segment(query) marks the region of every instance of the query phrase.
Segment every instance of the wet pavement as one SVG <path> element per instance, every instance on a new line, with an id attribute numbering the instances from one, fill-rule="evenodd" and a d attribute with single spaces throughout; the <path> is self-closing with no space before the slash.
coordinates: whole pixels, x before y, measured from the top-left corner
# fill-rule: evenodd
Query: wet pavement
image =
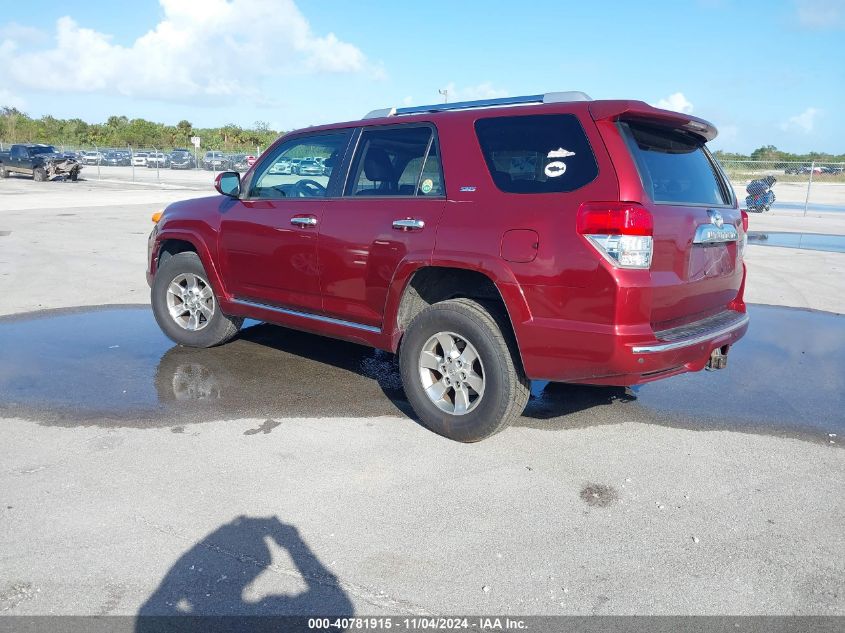
<path id="1" fill-rule="evenodd" d="M 52 425 L 154 428 L 167 427 L 182 433 L 185 424 L 224 419 L 265 418 L 266 422 L 247 433 L 271 433 L 281 418 L 412 416 L 401 387 L 395 356 L 387 353 L 266 324 L 248 322 L 236 341 L 211 350 L 177 347 L 159 331 L 148 306 L 105 306 L 31 313 L 0 318 L 0 416 L 25 418 Z M 769 306 L 750 306 L 752 322 L 746 337 L 732 349 L 727 370 L 682 375 L 637 388 L 591 387 L 535 382 L 525 414 L 516 425 L 556 431 L 632 421 L 704 431 L 725 430 L 788 436 L 839 445 L 845 436 L 845 365 L 845 317 L 829 313 Z"/>
<path id="2" fill-rule="evenodd" d="M 782 232 L 768 231 L 764 232 L 758 231 L 749 231 L 748 236 L 749 244 L 821 251 L 826 252 L 845 252 L 845 235 Z"/>

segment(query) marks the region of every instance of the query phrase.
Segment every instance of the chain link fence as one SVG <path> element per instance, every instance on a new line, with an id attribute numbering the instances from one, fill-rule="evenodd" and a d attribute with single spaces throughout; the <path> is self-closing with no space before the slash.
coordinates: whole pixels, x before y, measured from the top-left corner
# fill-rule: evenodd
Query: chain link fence
<path id="1" fill-rule="evenodd" d="M 791 211 L 799 211 L 805 215 L 810 211 L 845 211 L 845 163 L 808 161 L 800 162 L 781 161 L 721 160 L 720 162 L 734 187 L 741 207 L 750 191 L 746 190 L 752 182 L 770 176 L 776 178 L 771 190 L 775 193 L 776 200 L 772 206 L 772 210 Z"/>
<path id="2" fill-rule="evenodd" d="M 82 178 L 89 180 L 108 180 L 165 184 L 169 181 L 180 181 L 178 172 L 182 172 L 182 181 L 186 180 L 184 172 L 197 172 L 206 171 L 214 173 L 231 170 L 245 172 L 262 152 L 263 147 L 255 146 L 232 149 L 199 149 L 192 146 L 184 147 L 118 147 L 91 145 L 72 145 L 60 143 L 51 143 L 57 151 L 75 157 L 83 166 Z M 7 151 L 15 143 L 32 143 L 28 141 L 0 141 L 0 151 Z M 188 179 L 200 181 L 198 173 Z"/>

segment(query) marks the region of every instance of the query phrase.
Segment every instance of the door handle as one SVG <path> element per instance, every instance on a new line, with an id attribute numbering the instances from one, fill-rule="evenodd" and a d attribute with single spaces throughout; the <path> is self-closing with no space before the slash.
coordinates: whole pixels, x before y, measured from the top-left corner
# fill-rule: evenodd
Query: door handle
<path id="1" fill-rule="evenodd" d="M 425 222 L 421 220 L 410 218 L 393 220 L 392 225 L 394 229 L 406 231 L 420 230 L 425 227 Z"/>
<path id="2" fill-rule="evenodd" d="M 309 227 L 317 225 L 318 221 L 315 217 L 308 217 L 296 216 L 291 218 L 290 222 L 293 225 L 301 227 Z"/>

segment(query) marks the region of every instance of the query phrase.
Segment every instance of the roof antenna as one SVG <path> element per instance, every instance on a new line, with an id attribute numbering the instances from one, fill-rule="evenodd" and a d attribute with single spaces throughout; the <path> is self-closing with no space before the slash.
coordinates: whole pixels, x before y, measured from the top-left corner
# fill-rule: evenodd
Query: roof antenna
<path id="1" fill-rule="evenodd" d="M 448 103 L 448 89 L 438 89 L 438 93 L 444 97 L 444 103 Z"/>

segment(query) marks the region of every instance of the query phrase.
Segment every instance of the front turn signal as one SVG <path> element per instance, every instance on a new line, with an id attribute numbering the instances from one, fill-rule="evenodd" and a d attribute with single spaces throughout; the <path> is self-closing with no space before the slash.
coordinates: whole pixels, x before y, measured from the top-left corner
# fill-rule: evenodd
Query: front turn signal
<path id="1" fill-rule="evenodd" d="M 158 212 L 153 213 L 151 217 L 153 223 L 158 223 L 163 213 L 163 211 L 156 211 Z"/>

